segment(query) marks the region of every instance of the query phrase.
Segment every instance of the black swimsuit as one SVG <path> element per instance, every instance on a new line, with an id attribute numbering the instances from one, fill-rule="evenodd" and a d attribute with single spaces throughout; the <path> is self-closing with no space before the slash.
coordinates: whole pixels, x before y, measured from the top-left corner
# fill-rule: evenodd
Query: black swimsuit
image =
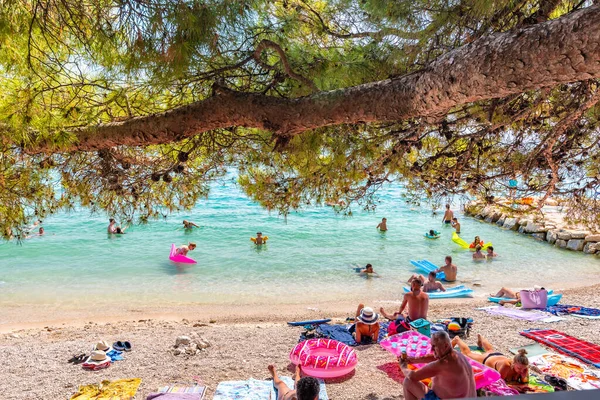
<path id="1" fill-rule="evenodd" d="M 483 365 L 486 365 L 486 361 L 491 357 L 498 356 L 503 356 L 503 354 L 498 352 L 493 352 L 486 356 L 483 361 Z"/>

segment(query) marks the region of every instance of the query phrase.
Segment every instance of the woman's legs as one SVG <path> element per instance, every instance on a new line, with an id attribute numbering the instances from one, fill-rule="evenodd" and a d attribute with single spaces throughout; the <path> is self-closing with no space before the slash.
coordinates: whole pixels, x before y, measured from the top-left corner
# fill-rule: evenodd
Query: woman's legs
<path id="1" fill-rule="evenodd" d="M 273 383 L 275 387 L 278 391 L 278 399 L 282 399 L 293 389 L 291 389 L 279 378 L 274 366 L 269 364 L 268 369 L 271 374 L 273 378 Z M 298 376 L 299 374 L 299 370 L 297 366 L 296 373 Z"/>
<path id="2" fill-rule="evenodd" d="M 355 316 L 358 317 L 361 313 L 362 309 L 364 308 L 364 304 L 360 303 L 358 306 Z"/>
<path id="3" fill-rule="evenodd" d="M 500 291 L 493 297 L 501 297 L 512 298 L 512 299 L 516 298 L 515 292 L 507 288 L 504 287 L 500 289 Z"/>
<path id="4" fill-rule="evenodd" d="M 452 340 L 452 344 L 453 348 L 454 346 L 458 345 L 460 351 L 463 355 L 481 363 L 483 360 L 485 356 L 481 354 L 477 353 L 471 351 L 469 347 L 465 342 L 461 340 L 459 336 L 455 336 Z"/>
<path id="5" fill-rule="evenodd" d="M 486 352 L 491 352 L 494 350 L 492 345 L 482 336 L 479 333 L 478 336 L 478 346 L 484 350 Z"/>

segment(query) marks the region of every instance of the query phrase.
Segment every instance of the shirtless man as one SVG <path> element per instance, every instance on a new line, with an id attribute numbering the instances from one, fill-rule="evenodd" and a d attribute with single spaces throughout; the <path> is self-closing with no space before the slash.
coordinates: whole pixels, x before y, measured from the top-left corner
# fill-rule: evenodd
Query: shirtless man
<path id="1" fill-rule="evenodd" d="M 490 245 L 487 249 L 487 252 L 486 257 L 489 259 L 494 258 L 498 256 L 498 254 L 494 252 L 494 248 L 491 246 Z"/>
<path id="2" fill-rule="evenodd" d="M 107 228 L 107 233 L 110 234 L 114 234 L 117 232 L 116 221 L 112 218 L 109 219 L 109 224 Z"/>
<path id="3" fill-rule="evenodd" d="M 431 344 L 434 354 L 418 358 L 408 358 L 400 360 L 400 367 L 405 377 L 403 384 L 404 400 L 410 400 L 429 399 L 427 400 L 473 398 L 477 396 L 474 376 L 472 368 L 465 356 L 456 351 L 452 347 L 450 339 L 447 333 L 442 331 L 433 333 L 431 339 Z M 428 363 L 423 367 L 415 371 L 408 368 L 409 364 Z M 431 389 L 420 381 L 431 377 Z"/>
<path id="4" fill-rule="evenodd" d="M 320 388 L 318 380 L 312 377 L 307 377 L 301 378 L 300 375 L 301 369 L 300 364 L 296 366 L 294 381 L 296 389 L 295 390 L 288 387 L 279 377 L 275 369 L 274 365 L 269 365 L 268 369 L 273 378 L 273 384 L 278 392 L 277 400 L 318 400 L 319 396 Z"/>
<path id="5" fill-rule="evenodd" d="M 453 212 L 454 211 L 450 210 L 450 205 L 448 204 L 446 204 L 446 209 L 443 218 L 443 222 L 447 224 L 449 224 L 451 223 L 454 216 L 453 217 Z"/>
<path id="6" fill-rule="evenodd" d="M 429 273 L 428 277 L 428 281 L 424 284 L 423 288 L 424 292 L 428 293 L 433 292 L 440 291 L 445 292 L 446 290 L 440 281 L 436 281 L 436 273 L 432 271 L 432 272 Z"/>
<path id="7" fill-rule="evenodd" d="M 486 255 L 481 252 L 482 247 L 479 245 L 478 244 L 475 248 L 475 251 L 472 256 L 473 260 L 482 260 L 486 259 Z"/>
<path id="8" fill-rule="evenodd" d="M 387 231 L 387 227 L 386 222 L 387 224 L 387 220 L 386 218 L 382 218 L 382 221 L 377 225 L 376 229 L 379 229 L 381 231 Z"/>
<path id="9" fill-rule="evenodd" d="M 456 233 L 459 234 L 461 233 L 461 225 L 458 221 L 456 217 L 453 217 L 451 224 L 455 229 Z"/>
<path id="10" fill-rule="evenodd" d="M 188 252 L 193 250 L 196 248 L 196 244 L 192 242 L 191 242 L 187 245 L 183 245 L 177 248 L 176 250 L 176 254 L 187 256 L 187 254 Z"/>
<path id="11" fill-rule="evenodd" d="M 448 282 L 452 282 L 456 281 L 457 271 L 457 266 L 452 263 L 452 257 L 450 256 L 446 256 L 445 259 L 445 265 L 441 267 L 434 271 L 432 272 L 444 272 L 445 274 L 445 280 Z"/>
<path id="12" fill-rule="evenodd" d="M 365 266 L 365 269 L 362 269 L 359 274 L 362 275 L 366 275 L 371 274 L 378 275 L 373 269 L 373 267 L 370 263 Z"/>
<path id="13" fill-rule="evenodd" d="M 380 309 L 380 313 L 386 318 L 390 320 L 395 320 L 402 315 L 408 304 L 408 317 L 405 319 L 409 322 L 422 318 L 427 319 L 429 296 L 421 290 L 423 283 L 420 279 L 414 279 L 411 283 L 411 292 L 405 294 L 399 311 L 392 314 L 386 313 L 382 306 Z"/>

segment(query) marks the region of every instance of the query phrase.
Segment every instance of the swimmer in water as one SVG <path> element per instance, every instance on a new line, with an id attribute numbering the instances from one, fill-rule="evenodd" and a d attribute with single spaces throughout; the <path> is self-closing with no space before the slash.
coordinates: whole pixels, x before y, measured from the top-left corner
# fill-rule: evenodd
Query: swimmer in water
<path id="1" fill-rule="evenodd" d="M 482 248 L 481 245 L 478 245 L 474 248 L 476 249 L 472 256 L 473 260 L 481 260 L 486 259 L 486 255 L 485 255 L 481 252 Z"/>
<path id="2" fill-rule="evenodd" d="M 184 229 L 189 230 L 193 229 L 193 227 L 200 228 L 199 226 L 192 222 L 187 220 L 183 220 L 183 223 Z"/>
<path id="3" fill-rule="evenodd" d="M 373 269 L 372 263 L 371 265 L 370 263 L 365 266 L 365 269 L 362 269 L 359 274 L 362 275 L 366 275 L 368 276 L 370 274 L 378 275 Z"/>
<path id="4" fill-rule="evenodd" d="M 387 220 L 386 218 L 382 218 L 382 221 L 377 225 L 376 229 L 378 229 L 383 232 L 387 231 L 387 227 L 386 222 L 387 224 Z"/>
<path id="5" fill-rule="evenodd" d="M 196 248 L 196 244 L 190 241 L 188 245 L 183 245 L 177 248 L 176 250 L 176 254 L 179 255 L 187 256 L 187 254 L 188 252 L 193 250 Z"/>
<path id="6" fill-rule="evenodd" d="M 266 243 L 266 240 L 263 238 L 262 233 L 263 232 L 257 232 L 255 241 L 253 242 L 257 245 L 261 245 Z"/>

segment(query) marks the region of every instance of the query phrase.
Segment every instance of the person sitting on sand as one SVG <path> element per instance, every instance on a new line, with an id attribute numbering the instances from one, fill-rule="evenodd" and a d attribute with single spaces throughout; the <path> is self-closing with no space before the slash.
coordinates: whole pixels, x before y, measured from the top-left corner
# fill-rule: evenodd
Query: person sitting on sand
<path id="1" fill-rule="evenodd" d="M 422 280 L 417 278 L 411 281 L 411 292 L 404 294 L 403 301 L 398 312 L 391 314 L 386 313 L 382 306 L 380 309 L 381 314 L 386 318 L 390 320 L 396 320 L 398 317 L 403 316 L 404 309 L 408 306 L 408 315 L 405 319 L 409 323 L 418 319 L 427 319 L 429 296 L 421 290 L 423 284 Z"/>
<path id="2" fill-rule="evenodd" d="M 498 254 L 494 252 L 494 248 L 492 246 L 488 246 L 490 247 L 487 247 L 487 252 L 486 257 L 489 259 L 494 258 L 498 256 Z"/>
<path id="3" fill-rule="evenodd" d="M 176 254 L 179 255 L 187 256 L 187 254 L 188 252 L 193 250 L 196 248 L 196 244 L 190 241 L 188 245 L 183 245 L 177 248 L 176 250 Z"/>
<path id="4" fill-rule="evenodd" d="M 400 358 L 400 367 L 405 378 L 403 384 L 404 400 L 413 400 L 424 399 L 428 400 L 447 399 L 473 398 L 477 397 L 475 380 L 472 367 L 466 357 L 453 349 L 449 336 L 446 332 L 442 331 L 431 334 L 431 345 L 433 354 L 417 358 Z M 408 368 L 408 364 L 418 364 L 421 363 L 428 363 L 416 371 Z M 429 388 L 421 381 L 431 377 L 431 384 Z"/>
<path id="5" fill-rule="evenodd" d="M 185 230 L 189 230 L 193 229 L 193 227 L 199 228 L 199 226 L 192 222 L 187 220 L 183 220 L 183 225 Z"/>
<path id="6" fill-rule="evenodd" d="M 377 225 L 376 229 L 379 229 L 381 231 L 387 231 L 387 220 L 386 218 L 382 218 L 382 221 Z"/>
<path id="7" fill-rule="evenodd" d="M 440 291 L 445 292 L 446 290 L 440 281 L 436 281 L 436 273 L 432 271 L 432 272 L 429 273 L 428 277 L 428 281 L 424 284 L 423 289 L 425 293 L 435 292 Z"/>
<path id="8" fill-rule="evenodd" d="M 454 227 L 456 234 L 460 234 L 461 232 L 461 225 L 458 221 L 456 217 L 455 216 L 452 220 L 452 227 Z"/>
<path id="9" fill-rule="evenodd" d="M 371 307 L 366 307 L 361 303 L 358 307 L 356 313 L 356 323 L 349 330 L 355 338 L 355 341 L 360 344 L 366 344 L 377 343 L 378 341 L 380 327 L 378 321 L 379 316 Z"/>
<path id="10" fill-rule="evenodd" d="M 472 256 L 473 260 L 482 260 L 486 259 L 486 255 L 481 252 L 482 248 L 480 244 L 475 247 L 475 251 Z"/>
<path id="11" fill-rule="evenodd" d="M 446 256 L 445 259 L 445 265 L 441 267 L 434 271 L 432 272 L 436 272 L 436 274 L 440 272 L 444 272 L 445 276 L 444 280 L 448 282 L 452 282 L 456 281 L 457 271 L 457 266 L 452 263 L 452 257 L 450 256 Z"/>
<path id="12" fill-rule="evenodd" d="M 109 224 L 107 228 L 107 233 L 109 234 L 113 234 L 117 233 L 116 221 L 112 218 L 109 219 Z"/>
<path id="13" fill-rule="evenodd" d="M 454 216 L 452 210 L 450 210 L 450 205 L 448 204 L 446 204 L 446 209 L 443 218 L 443 222 L 446 224 L 450 224 Z"/>
<path id="14" fill-rule="evenodd" d="M 483 242 L 480 238 L 479 236 L 475 236 L 474 241 L 468 246 L 471 248 L 476 248 L 477 245 L 483 246 L 484 243 Z"/>
<path id="15" fill-rule="evenodd" d="M 318 400 L 319 396 L 320 388 L 318 380 L 312 377 L 300 377 L 301 371 L 301 366 L 297 365 L 295 370 L 294 381 L 295 389 L 289 388 L 279 377 L 274 366 L 269 364 L 268 369 L 272 376 L 273 380 L 273 386 L 277 389 L 278 393 L 277 400 Z"/>
<path id="16" fill-rule="evenodd" d="M 465 342 L 461 340 L 459 336 L 455 336 L 451 343 L 453 347 L 458 345 L 462 354 L 484 365 L 497 370 L 505 381 L 510 384 L 527 384 L 529 380 L 529 371 L 528 369 L 529 361 L 526 355 L 527 353 L 525 349 L 520 349 L 512 360 L 498 352 L 494 352 L 493 346 L 484 338 L 479 333 L 477 343 L 479 348 L 483 349 L 484 353 L 473 352 Z"/>

